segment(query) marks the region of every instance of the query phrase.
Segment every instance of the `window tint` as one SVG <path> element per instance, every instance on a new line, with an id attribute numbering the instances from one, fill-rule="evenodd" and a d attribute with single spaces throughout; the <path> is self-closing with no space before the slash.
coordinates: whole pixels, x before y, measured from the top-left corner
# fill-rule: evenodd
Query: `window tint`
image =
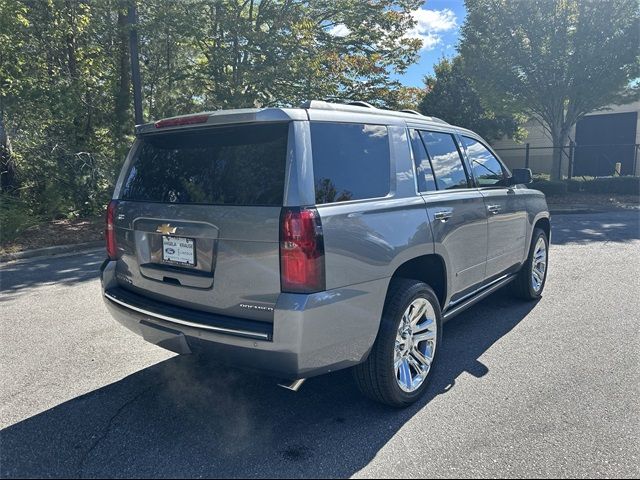
<path id="1" fill-rule="evenodd" d="M 189 204 L 269 205 L 278 206 L 283 202 L 288 124 L 239 126 L 151 135 L 142 137 L 121 193 L 121 198 L 127 200 Z"/>
<path id="2" fill-rule="evenodd" d="M 467 137 L 462 137 L 475 179 L 479 187 L 492 186 L 500 186 L 504 185 L 505 174 L 500 163 L 490 151 L 482 144 L 474 139 Z"/>
<path id="3" fill-rule="evenodd" d="M 432 164 L 436 182 L 439 190 L 443 190 L 461 188 L 467 188 L 469 185 L 460 154 L 454 139 L 451 134 L 436 132 L 421 131 L 421 135 L 425 145 Z"/>
<path id="4" fill-rule="evenodd" d="M 311 134 L 316 203 L 320 204 L 359 199 L 382 197 L 390 192 L 390 155 L 388 133 L 386 126 L 355 124 L 347 124 L 311 122 Z"/>
<path id="5" fill-rule="evenodd" d="M 430 161 L 423 143 L 417 130 L 411 130 L 410 133 L 411 142 L 417 174 L 418 189 L 420 192 L 435 191 L 436 190 L 435 181 Z"/>

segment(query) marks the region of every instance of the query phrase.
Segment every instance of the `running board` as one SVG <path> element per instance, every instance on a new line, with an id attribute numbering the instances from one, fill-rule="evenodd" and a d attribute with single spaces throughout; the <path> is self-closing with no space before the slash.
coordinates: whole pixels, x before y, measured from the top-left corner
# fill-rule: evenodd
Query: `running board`
<path id="1" fill-rule="evenodd" d="M 516 278 L 517 274 L 512 274 L 491 285 L 480 291 L 480 292 L 447 310 L 443 315 L 443 320 L 447 321 L 476 303 L 480 301 L 512 281 Z"/>

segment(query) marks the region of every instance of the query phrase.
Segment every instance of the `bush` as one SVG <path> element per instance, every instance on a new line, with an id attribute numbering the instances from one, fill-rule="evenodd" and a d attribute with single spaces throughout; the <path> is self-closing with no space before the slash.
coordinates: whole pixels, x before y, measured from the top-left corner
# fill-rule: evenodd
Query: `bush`
<path id="1" fill-rule="evenodd" d="M 21 233 L 28 228 L 38 223 L 39 219 L 33 215 L 25 202 L 13 196 L 6 194 L 0 194 L 0 243 L 4 243 L 13 240 Z"/>
<path id="2" fill-rule="evenodd" d="M 614 177 L 598 178 L 590 181 L 583 182 L 583 191 L 590 193 L 606 193 L 617 194 L 640 195 L 640 177 L 626 176 Z"/>
<path id="3" fill-rule="evenodd" d="M 585 182 L 585 181 L 578 179 L 570 179 L 565 181 L 567 185 L 567 188 L 568 192 L 574 193 L 581 192 L 583 189 Z"/>
<path id="4" fill-rule="evenodd" d="M 579 177 L 562 181 L 555 181 L 543 180 L 538 178 L 534 180 L 530 187 L 541 191 L 547 195 L 562 195 L 568 192 L 573 193 L 611 194 L 640 195 L 640 177 L 626 176 L 621 177 L 609 177 L 603 178 L 583 177 Z"/>
<path id="5" fill-rule="evenodd" d="M 555 181 L 537 180 L 530 184 L 530 188 L 542 191 L 546 195 L 561 195 L 567 193 L 567 183 L 563 181 Z"/>

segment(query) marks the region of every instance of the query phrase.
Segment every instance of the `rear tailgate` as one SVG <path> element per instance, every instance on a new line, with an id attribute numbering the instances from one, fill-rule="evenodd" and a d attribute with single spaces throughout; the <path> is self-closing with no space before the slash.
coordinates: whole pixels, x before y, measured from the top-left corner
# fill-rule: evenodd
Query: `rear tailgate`
<path id="1" fill-rule="evenodd" d="M 272 322 L 273 309 L 280 291 L 279 246 L 279 221 L 284 192 L 288 129 L 288 123 L 275 123 L 185 130 L 142 136 L 138 141 L 119 193 L 115 218 L 118 255 L 116 273 L 119 284 L 124 288 L 165 303 L 230 316 Z"/>

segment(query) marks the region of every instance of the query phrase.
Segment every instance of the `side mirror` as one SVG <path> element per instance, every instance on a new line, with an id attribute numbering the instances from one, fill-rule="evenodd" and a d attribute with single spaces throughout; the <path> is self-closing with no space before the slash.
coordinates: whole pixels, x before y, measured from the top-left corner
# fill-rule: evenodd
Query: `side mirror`
<path id="1" fill-rule="evenodd" d="M 525 168 L 518 168 L 512 170 L 512 175 L 509 179 L 510 186 L 511 185 L 528 184 L 532 183 L 533 178 L 531 169 Z"/>

